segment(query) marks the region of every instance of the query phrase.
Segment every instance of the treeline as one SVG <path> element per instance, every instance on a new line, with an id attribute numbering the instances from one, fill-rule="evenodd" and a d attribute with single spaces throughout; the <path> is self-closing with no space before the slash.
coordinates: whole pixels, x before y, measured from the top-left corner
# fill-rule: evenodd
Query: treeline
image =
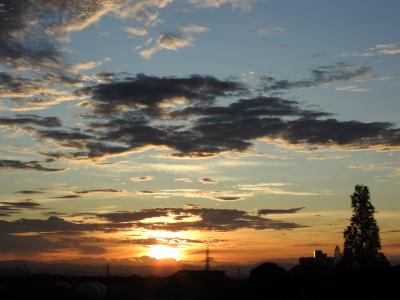
<path id="1" fill-rule="evenodd" d="M 392 267 L 388 265 L 379 267 L 359 268 L 357 269 L 349 268 L 343 265 L 339 266 L 303 266 L 299 265 L 287 271 L 272 263 L 265 263 L 252 270 L 250 276 L 246 281 L 242 294 L 245 299 L 287 299 L 300 300 L 313 299 L 328 300 L 333 299 L 337 300 L 342 299 L 397 299 L 399 295 L 397 285 L 400 279 L 400 265 Z M 398 296 L 393 298 L 393 294 Z"/>
<path id="2" fill-rule="evenodd" d="M 215 281 L 204 272 L 204 276 L 194 278 L 189 275 L 161 277 L 152 276 L 144 277 L 135 276 L 127 277 L 73 277 L 42 275 L 37 275 L 6 277 L 0 277 L 0 299 L 19 299 L 45 300 L 49 299 L 64 300 L 70 299 L 87 300 L 120 300 L 163 299 L 236 299 L 297 300 L 316 299 L 320 300 L 341 299 L 398 299 L 398 284 L 400 280 L 400 266 L 351 270 L 342 266 L 332 267 L 306 266 L 297 266 L 288 271 L 273 263 L 265 263 L 253 269 L 249 277 L 240 279 L 225 277 L 221 280 Z"/>

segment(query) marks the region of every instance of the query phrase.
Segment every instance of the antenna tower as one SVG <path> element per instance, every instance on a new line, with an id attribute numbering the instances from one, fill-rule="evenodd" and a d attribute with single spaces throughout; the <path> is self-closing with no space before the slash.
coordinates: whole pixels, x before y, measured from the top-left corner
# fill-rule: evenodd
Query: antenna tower
<path id="1" fill-rule="evenodd" d="M 206 250 L 206 254 L 205 267 L 205 271 L 209 271 L 210 269 L 210 260 L 209 251 L 209 247 L 207 244 Z"/>

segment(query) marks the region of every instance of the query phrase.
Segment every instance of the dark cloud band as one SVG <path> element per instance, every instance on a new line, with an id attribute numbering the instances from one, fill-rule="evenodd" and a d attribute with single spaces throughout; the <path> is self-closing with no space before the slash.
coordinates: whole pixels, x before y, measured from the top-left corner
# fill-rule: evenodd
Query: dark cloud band
<path id="1" fill-rule="evenodd" d="M 89 98 L 84 106 L 88 112 L 82 115 L 87 121 L 81 128 L 57 128 L 61 123 L 57 118 L 22 115 L 12 118 L 0 118 L 0 125 L 19 125 L 26 128 L 40 138 L 54 140 L 62 146 L 73 150 L 69 152 L 58 151 L 44 153 L 52 158 L 87 159 L 96 159 L 112 155 L 121 155 L 151 147 L 159 149 L 171 149 L 174 156 L 197 157 L 207 157 L 230 151 L 243 152 L 254 146 L 256 140 L 262 140 L 270 142 L 283 141 L 287 144 L 314 147 L 338 146 L 343 148 L 366 149 L 397 149 L 400 145 L 400 130 L 390 123 L 384 122 L 341 121 L 332 117 L 331 113 L 323 111 L 315 107 L 308 107 L 297 101 L 270 96 L 263 96 L 237 99 L 250 90 L 240 82 L 219 79 L 209 76 L 194 75 L 187 77 L 159 77 L 142 75 L 117 77 L 111 73 L 104 82 L 91 85 L 75 92 Z M 342 80 L 349 80 L 370 74 L 371 70 L 365 67 L 356 69 L 342 65 L 321 67 L 313 71 L 313 84 L 320 84 Z"/>
<path id="2" fill-rule="evenodd" d="M 43 166 L 40 162 L 36 161 L 32 161 L 26 162 L 15 160 L 0 160 L 0 170 L 3 169 L 31 170 L 49 172 L 55 172 L 62 171 L 65 169 L 61 168 L 51 168 Z"/>

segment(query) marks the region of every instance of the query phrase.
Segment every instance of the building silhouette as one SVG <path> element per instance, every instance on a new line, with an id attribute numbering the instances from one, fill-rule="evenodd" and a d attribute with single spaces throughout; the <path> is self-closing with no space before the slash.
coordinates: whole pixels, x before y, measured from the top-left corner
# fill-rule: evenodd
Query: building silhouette
<path id="1" fill-rule="evenodd" d="M 334 257 L 330 257 L 325 253 L 321 250 L 314 250 L 314 256 L 312 257 L 300 257 L 299 260 L 299 264 L 303 266 L 333 266 L 334 264 Z"/>
<path id="2" fill-rule="evenodd" d="M 334 260 L 334 264 L 337 265 L 341 263 L 342 261 L 342 254 L 341 254 L 339 246 L 336 246 L 334 252 L 334 257 L 333 255 Z"/>

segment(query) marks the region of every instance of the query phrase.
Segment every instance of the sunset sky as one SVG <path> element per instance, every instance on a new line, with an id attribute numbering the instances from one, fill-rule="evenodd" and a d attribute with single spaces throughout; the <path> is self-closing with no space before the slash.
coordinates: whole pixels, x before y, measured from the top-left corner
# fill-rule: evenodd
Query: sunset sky
<path id="1" fill-rule="evenodd" d="M 381 234 L 384 253 L 391 259 L 400 255 L 400 100 L 400 2 L 394 0 L 97 0 L 0 0 L 0 259 L 59 260 L 94 259 L 148 261 L 148 257 L 155 259 L 171 258 L 188 263 L 203 263 L 205 244 L 209 244 L 214 263 L 251 263 L 272 259 L 287 259 L 311 254 L 314 249 L 322 249 L 332 255 L 335 245 L 343 246 L 342 234 L 351 214 L 350 197 L 355 185 L 363 183 L 369 186 Z"/>

